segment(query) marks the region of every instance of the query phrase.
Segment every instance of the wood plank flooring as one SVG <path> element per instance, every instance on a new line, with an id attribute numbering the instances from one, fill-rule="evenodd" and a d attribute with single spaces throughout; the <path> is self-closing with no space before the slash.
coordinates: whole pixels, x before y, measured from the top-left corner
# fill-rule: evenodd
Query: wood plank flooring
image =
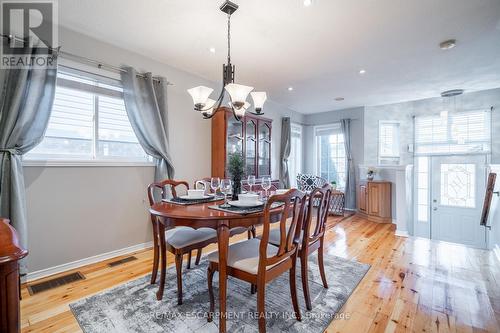
<path id="1" fill-rule="evenodd" d="M 354 216 L 335 224 L 327 234 L 329 254 L 356 260 L 373 266 L 343 308 L 340 317 L 332 322 L 326 332 L 454 332 L 459 333 L 500 332 L 500 261 L 493 251 L 485 251 L 447 243 L 430 241 L 425 239 L 395 237 L 392 224 L 379 224 Z M 22 289 L 21 316 L 23 332 L 80 332 L 80 328 L 68 307 L 69 303 L 150 273 L 152 257 L 152 250 L 147 250 L 133 254 L 139 259 L 112 268 L 105 265 L 117 258 L 78 269 L 86 276 L 85 280 L 74 283 L 32 296 L 28 292 L 25 285 Z M 173 265 L 173 256 L 168 256 L 168 264 Z M 216 247 L 210 246 L 204 253 L 212 251 Z"/>

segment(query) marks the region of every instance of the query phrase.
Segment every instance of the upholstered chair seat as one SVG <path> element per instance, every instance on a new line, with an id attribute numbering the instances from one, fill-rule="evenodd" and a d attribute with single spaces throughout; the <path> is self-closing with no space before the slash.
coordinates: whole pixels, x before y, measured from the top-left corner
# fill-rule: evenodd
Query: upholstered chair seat
<path id="1" fill-rule="evenodd" d="M 257 274 L 258 270 L 260 240 L 255 238 L 230 245 L 228 249 L 227 266 L 236 268 L 251 274 Z M 276 255 L 278 250 L 277 246 L 269 245 L 267 247 L 267 256 L 271 257 Z M 207 258 L 210 262 L 218 263 L 218 259 L 219 255 L 217 250 L 208 255 Z M 279 263 L 268 266 L 267 269 L 270 269 Z"/>
<path id="2" fill-rule="evenodd" d="M 166 238 L 168 242 L 172 247 L 177 248 L 181 248 L 211 239 L 217 237 L 217 233 L 216 230 L 209 228 L 203 228 L 195 229 L 188 227 L 178 227 L 171 229 L 166 232 Z"/>

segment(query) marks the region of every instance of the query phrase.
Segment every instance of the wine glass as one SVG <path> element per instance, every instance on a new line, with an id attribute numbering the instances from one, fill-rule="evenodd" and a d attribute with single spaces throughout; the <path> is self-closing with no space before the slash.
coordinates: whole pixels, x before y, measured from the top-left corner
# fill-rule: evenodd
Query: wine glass
<path id="1" fill-rule="evenodd" d="M 262 181 L 261 185 L 262 187 L 265 191 L 265 196 L 267 199 L 268 191 L 271 187 L 271 177 L 269 176 L 264 176 L 263 178 L 262 176 Z"/>
<path id="2" fill-rule="evenodd" d="M 222 193 L 224 194 L 225 201 L 223 205 L 220 207 L 229 207 L 227 196 L 231 192 L 232 186 L 232 181 L 229 179 L 223 179 L 220 184 L 220 188 Z"/>
<path id="3" fill-rule="evenodd" d="M 255 175 L 249 175 L 247 180 L 250 187 L 250 193 L 252 193 L 252 189 L 253 185 L 257 184 L 256 183 L 256 179 Z"/>
<path id="4" fill-rule="evenodd" d="M 220 178 L 218 177 L 212 177 L 211 180 L 210 186 L 212 190 L 213 191 L 215 196 L 217 196 L 217 190 L 220 186 Z"/>

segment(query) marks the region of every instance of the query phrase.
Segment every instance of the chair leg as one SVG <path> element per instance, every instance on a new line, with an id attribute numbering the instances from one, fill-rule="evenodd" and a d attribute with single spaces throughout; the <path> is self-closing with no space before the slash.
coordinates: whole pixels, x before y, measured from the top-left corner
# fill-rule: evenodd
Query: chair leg
<path id="1" fill-rule="evenodd" d="M 256 229 L 254 225 L 252 225 L 251 228 L 252 237 L 255 238 L 256 238 Z"/>
<path id="2" fill-rule="evenodd" d="M 193 251 L 189 251 L 188 256 L 187 265 L 187 269 L 190 269 L 191 268 L 192 252 Z"/>
<path id="3" fill-rule="evenodd" d="M 214 321 L 213 320 L 213 314 L 215 310 L 215 303 L 213 289 L 213 276 L 215 272 L 215 270 L 212 264 L 210 263 L 208 267 L 207 273 L 208 289 L 210 302 L 210 306 L 209 313 L 207 318 L 208 322 Z"/>
<path id="4" fill-rule="evenodd" d="M 251 294 L 255 294 L 257 290 L 257 286 L 255 284 L 251 284 Z"/>
<path id="5" fill-rule="evenodd" d="M 151 279 L 150 283 L 155 285 L 157 276 L 159 263 L 159 254 L 160 250 L 159 248 L 158 233 L 158 229 L 156 223 L 154 223 L 153 226 L 153 249 L 154 253 L 153 264 Z"/>
<path id="6" fill-rule="evenodd" d="M 182 291 L 182 254 L 176 252 L 175 256 L 175 260 L 177 275 L 177 283 L 178 301 L 178 305 L 181 305 L 183 300 L 182 301 L 183 296 Z"/>
<path id="7" fill-rule="evenodd" d="M 325 272 L 324 265 L 324 259 L 323 261 L 324 253 L 324 238 L 321 238 L 320 241 L 320 246 L 318 250 L 318 264 L 322 281 L 323 283 L 324 288 L 328 288 L 328 285 Z"/>
<path id="8" fill-rule="evenodd" d="M 265 308 L 265 283 L 262 284 L 257 287 L 257 311 L 259 314 L 258 323 L 259 329 L 259 333 L 265 333 L 266 331 L 266 322 L 265 315 L 266 317 Z"/>
<path id="9" fill-rule="evenodd" d="M 301 276 L 304 295 L 307 310 L 312 310 L 312 306 L 311 304 L 309 288 L 308 283 L 308 272 L 307 268 L 308 260 L 307 253 L 301 253 L 300 259 L 301 261 Z"/>
<path id="10" fill-rule="evenodd" d="M 292 267 L 289 272 L 290 272 L 289 281 L 290 279 L 290 289 L 293 307 L 296 317 L 297 321 L 301 321 L 301 314 L 300 309 L 298 303 L 297 293 L 296 282 L 296 262 L 294 259 L 294 264 L 293 262 Z"/>
<path id="11" fill-rule="evenodd" d="M 196 255 L 195 265 L 199 265 L 200 263 L 201 258 L 202 254 L 202 248 L 199 248 L 197 251 L 197 257 Z"/>

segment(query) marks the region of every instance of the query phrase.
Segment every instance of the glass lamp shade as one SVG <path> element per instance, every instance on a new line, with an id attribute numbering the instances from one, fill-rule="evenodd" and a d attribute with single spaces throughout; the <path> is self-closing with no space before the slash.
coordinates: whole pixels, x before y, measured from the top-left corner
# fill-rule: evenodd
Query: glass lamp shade
<path id="1" fill-rule="evenodd" d="M 251 94 L 254 104 L 255 111 L 258 113 L 262 111 L 263 105 L 267 99 L 267 95 L 266 92 L 251 92 Z"/>
<path id="2" fill-rule="evenodd" d="M 235 112 L 238 117 L 242 117 L 245 115 L 246 111 L 251 105 L 249 102 L 245 102 L 243 106 L 240 108 L 239 109 L 235 108 L 231 102 L 228 102 L 229 106 L 233 108 Z"/>
<path id="3" fill-rule="evenodd" d="M 213 91 L 213 89 L 208 87 L 202 86 L 198 86 L 187 90 L 188 92 L 191 96 L 196 110 L 200 110 L 204 109 L 207 104 L 208 100 L 208 98 Z"/>
<path id="4" fill-rule="evenodd" d="M 229 93 L 231 100 L 232 103 L 235 109 L 239 109 L 243 107 L 244 106 L 249 93 L 254 89 L 253 87 L 237 84 L 231 83 L 225 86 L 225 90 Z"/>

